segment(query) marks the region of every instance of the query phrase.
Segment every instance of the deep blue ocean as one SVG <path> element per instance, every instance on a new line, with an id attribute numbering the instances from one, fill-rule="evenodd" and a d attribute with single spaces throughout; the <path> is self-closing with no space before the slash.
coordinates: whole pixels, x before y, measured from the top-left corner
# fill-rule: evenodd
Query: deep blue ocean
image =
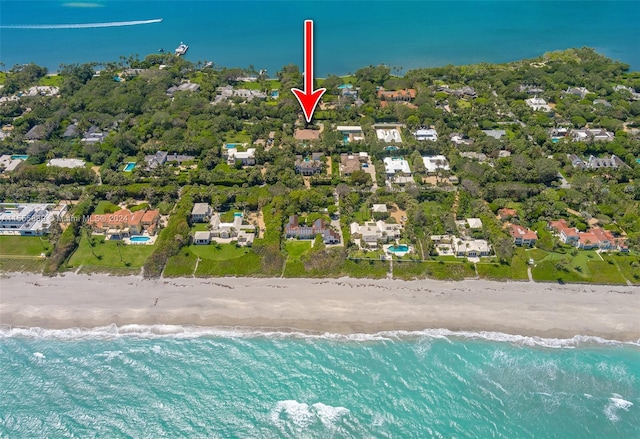
<path id="1" fill-rule="evenodd" d="M 345 336 L 230 332 L 178 327 L 109 327 L 91 331 L 0 330 L 0 438 L 52 437 L 157 438 L 161 437 L 240 438 L 607 438 L 640 438 L 640 346 L 579 337 L 569 340 L 547 340 L 496 334 L 465 334 L 436 331 Z"/>
<path id="2" fill-rule="evenodd" d="M 162 49 L 172 52 L 182 40 L 190 46 L 187 58 L 194 61 L 211 61 L 221 66 L 266 68 L 271 75 L 288 63 L 302 64 L 303 48 L 302 32 L 304 19 L 315 20 L 315 70 L 318 75 L 350 73 L 361 67 L 383 63 L 406 70 L 411 68 L 482 62 L 503 62 L 537 56 L 547 51 L 575 47 L 590 46 L 612 58 L 626 62 L 635 70 L 640 70 L 640 1 L 595 0 L 579 1 L 522 0 L 422 1 L 254 1 L 38 0 L 0 1 L 0 59 L 6 66 L 33 61 L 54 71 L 61 63 L 117 61 L 121 55 L 137 54 L 141 57 Z M 110 23 L 109 27 L 85 27 L 96 23 Z M 132 21 L 140 24 L 123 27 Z"/>

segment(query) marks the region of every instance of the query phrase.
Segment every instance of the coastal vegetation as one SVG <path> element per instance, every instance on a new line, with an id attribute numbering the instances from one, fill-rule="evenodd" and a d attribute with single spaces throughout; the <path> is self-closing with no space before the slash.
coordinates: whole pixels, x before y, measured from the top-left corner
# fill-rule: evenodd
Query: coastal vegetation
<path id="1" fill-rule="evenodd" d="M 121 246 L 90 235 L 81 220 L 52 225 L 48 238 L 0 236 L 0 262 L 3 270 L 26 267 L 52 275 L 63 270 L 104 271 L 116 274 L 143 273 L 145 277 L 197 276 L 374 277 L 457 279 L 476 278 L 557 282 L 640 283 L 640 73 L 586 48 L 544 54 L 538 58 L 509 63 L 415 69 L 401 76 L 398 70 L 385 65 L 364 67 L 348 77 L 329 76 L 317 82 L 329 89 L 311 124 L 305 123 L 290 87 L 302 87 L 302 76 L 297 65 L 284 66 L 275 79 L 244 69 L 205 65 L 167 54 L 153 54 L 141 59 L 129 58 L 99 66 L 92 64 L 62 66 L 57 75 L 47 76 L 47 70 L 33 64 L 9 68 L 1 79 L 0 125 L 6 134 L 0 144 L 0 155 L 27 155 L 25 162 L 0 177 L 0 199 L 4 202 L 74 202 L 70 216 L 113 213 L 125 206 L 133 212 L 154 208 L 168 218 L 153 246 Z M 191 222 L 193 203 L 206 203 L 227 218 L 235 211 L 262 216 L 264 226 L 250 248 L 228 244 L 194 245 L 193 232 L 206 230 Z M 382 249 L 363 251 L 350 235 L 350 224 L 374 220 L 403 225 L 399 242 L 416 250 L 390 262 Z M 548 228 L 548 222 L 561 219 L 582 233 L 595 226 L 610 232 L 630 250 L 623 255 L 577 249 L 564 244 Z M 488 241 L 492 255 L 476 261 L 440 255 L 432 236 L 458 234 L 460 219 L 479 218 L 483 226 L 468 233 L 470 238 Z M 308 225 L 321 218 L 343 233 L 340 246 L 285 239 L 284 230 L 292 214 Z M 518 212 L 509 221 L 537 232 L 535 249 L 516 247 L 498 212 L 505 207 Z M 409 184 L 392 181 L 385 172 L 384 158 L 402 156 L 412 168 Z M 296 156 L 309 157 L 313 152 L 322 154 L 321 169 L 310 177 L 296 172 Z M 345 176 L 341 167 L 341 154 L 366 153 L 370 165 Z M 234 144 L 240 152 L 255 147 L 255 165 L 225 157 L 225 144 Z M 392 143 L 376 135 L 379 124 L 397 126 L 403 143 Z M 187 158 L 150 167 L 148 158 L 160 150 Z M 433 172 L 425 167 L 422 156 L 444 155 L 450 166 Z M 364 140 L 347 142 L 336 126 L 361 126 Z M 617 157 L 616 166 L 590 167 L 577 164 L 575 157 L 586 162 L 593 159 Z M 574 130 L 610 132 L 606 140 L 570 137 Z M 81 159 L 85 165 L 73 168 L 51 166 L 51 159 Z M 437 131 L 436 140 L 418 140 L 414 133 L 423 127 Z M 406 98 L 385 98 L 384 91 L 415 90 Z M 548 109 L 540 111 L 530 106 L 531 98 L 543 98 Z M 372 213 L 372 205 L 387 205 L 389 213 Z M 105 133 L 99 141 L 88 141 L 88 133 Z M 318 134 L 301 138 L 299 129 Z M 17 238 L 28 244 L 17 252 Z M 35 86 L 48 88 L 24 94 Z"/>

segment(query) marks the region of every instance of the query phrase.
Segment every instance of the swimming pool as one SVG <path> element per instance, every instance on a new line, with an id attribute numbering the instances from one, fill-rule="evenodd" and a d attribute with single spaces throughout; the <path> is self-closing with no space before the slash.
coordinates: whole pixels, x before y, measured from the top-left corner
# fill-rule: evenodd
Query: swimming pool
<path id="1" fill-rule="evenodd" d="M 130 172 L 135 168 L 136 164 L 135 162 L 128 162 L 125 167 L 123 171 L 126 172 Z"/>
<path id="2" fill-rule="evenodd" d="M 240 212 L 236 212 L 235 214 L 234 212 L 234 217 L 241 217 L 244 215 Z"/>
<path id="3" fill-rule="evenodd" d="M 271 95 L 272 98 L 278 98 L 279 96 L 279 91 L 277 90 L 272 90 Z"/>
<path id="4" fill-rule="evenodd" d="M 147 236 L 131 236 L 130 239 L 131 242 L 146 242 L 150 241 L 151 238 Z"/>
<path id="5" fill-rule="evenodd" d="M 27 160 L 29 156 L 30 155 L 11 155 L 11 159 L 14 160 Z"/>
<path id="6" fill-rule="evenodd" d="M 243 146 L 243 144 L 237 143 L 226 143 L 224 147 L 228 149 L 237 148 Z"/>
<path id="7" fill-rule="evenodd" d="M 640 158 L 636 159 L 636 161 L 639 165 L 640 163 Z"/>
<path id="8" fill-rule="evenodd" d="M 404 253 L 409 251 L 409 246 L 407 245 L 399 245 L 395 246 L 391 245 L 393 246 L 388 247 L 388 251 L 394 253 Z"/>

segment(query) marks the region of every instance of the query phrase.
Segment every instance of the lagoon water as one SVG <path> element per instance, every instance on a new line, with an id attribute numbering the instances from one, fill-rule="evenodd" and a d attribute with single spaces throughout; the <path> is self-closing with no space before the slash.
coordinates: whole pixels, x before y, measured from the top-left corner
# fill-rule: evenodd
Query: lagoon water
<path id="1" fill-rule="evenodd" d="M 0 335 L 0 437 L 251 437 L 262 438 L 341 437 L 574 438 L 640 438 L 640 347 L 636 344 L 607 343 L 599 339 L 546 340 L 491 334 L 456 334 L 445 331 L 348 336 L 306 336 L 299 334 L 223 332 L 196 328 L 164 327 L 130 327 L 126 336 L 114 326 L 92 331 L 1 330 Z"/>
<path id="2" fill-rule="evenodd" d="M 640 69 L 640 26 L 636 23 L 640 12 L 640 2 L 616 0 L 559 1 L 533 0 L 411 1 L 238 1 L 56 0 L 0 0 L 0 59 L 6 66 L 33 61 L 55 71 L 61 63 L 117 61 L 121 55 L 157 53 L 160 48 L 172 52 L 182 40 L 190 46 L 187 59 L 213 61 L 217 66 L 266 68 L 271 75 L 288 63 L 302 64 L 302 31 L 304 19 L 315 19 L 315 70 L 318 75 L 350 73 L 366 65 L 384 63 L 405 70 L 418 67 L 483 62 L 503 62 L 537 56 L 547 51 L 575 47 L 590 46 L 611 57 L 626 62 L 635 70 Z"/>

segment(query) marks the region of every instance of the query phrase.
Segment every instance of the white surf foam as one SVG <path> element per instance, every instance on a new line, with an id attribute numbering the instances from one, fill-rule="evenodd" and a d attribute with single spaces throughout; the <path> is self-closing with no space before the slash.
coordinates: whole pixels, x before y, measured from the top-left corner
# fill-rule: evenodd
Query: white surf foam
<path id="1" fill-rule="evenodd" d="M 618 413 L 619 410 L 629 411 L 629 409 L 633 404 L 633 403 L 624 399 L 618 394 L 614 394 L 613 393 L 614 397 L 609 398 L 609 403 L 603 410 L 608 419 L 613 422 L 616 422 L 620 419 L 620 415 Z"/>
<path id="2" fill-rule="evenodd" d="M 11 337 L 46 339 L 102 339 L 106 340 L 123 337 L 129 337 L 149 339 L 164 338 L 190 338 L 209 337 L 232 338 L 263 338 L 278 339 L 297 338 L 355 342 L 396 341 L 406 339 L 437 339 L 449 341 L 456 339 L 474 339 L 501 342 L 530 347 L 561 348 L 574 348 L 587 345 L 627 345 L 640 347 L 640 340 L 625 342 L 606 339 L 599 337 L 577 335 L 568 339 L 559 339 L 525 336 L 495 332 L 452 331 L 447 329 L 428 329 L 420 331 L 387 331 L 370 334 L 359 333 L 351 334 L 341 334 L 331 333 L 315 334 L 298 331 L 272 331 L 241 327 L 208 327 L 185 325 L 139 325 L 135 324 L 119 326 L 113 324 L 108 326 L 89 328 L 47 329 L 37 327 L 27 328 L 17 328 L 6 325 L 0 325 L 0 339 Z"/>
<path id="3" fill-rule="evenodd" d="M 57 24 L 47 24 L 25 25 L 6 25 L 0 26 L 0 29 L 75 29 L 98 28 L 133 26 L 150 24 L 162 22 L 162 17 L 157 19 L 112 22 L 96 23 Z"/>
<path id="4" fill-rule="evenodd" d="M 337 422 L 344 416 L 350 413 L 349 409 L 342 407 L 336 407 L 319 402 L 311 405 L 293 400 L 278 401 L 271 413 L 270 420 L 282 430 L 284 430 L 288 421 L 299 430 L 306 428 L 319 420 L 326 428 L 334 428 Z"/>
<path id="5" fill-rule="evenodd" d="M 336 407 L 328 405 L 321 403 L 316 403 L 312 405 L 312 406 L 316 414 L 322 423 L 327 427 L 334 427 L 336 423 L 344 416 L 349 414 L 350 412 L 347 408 L 343 407 Z"/>

